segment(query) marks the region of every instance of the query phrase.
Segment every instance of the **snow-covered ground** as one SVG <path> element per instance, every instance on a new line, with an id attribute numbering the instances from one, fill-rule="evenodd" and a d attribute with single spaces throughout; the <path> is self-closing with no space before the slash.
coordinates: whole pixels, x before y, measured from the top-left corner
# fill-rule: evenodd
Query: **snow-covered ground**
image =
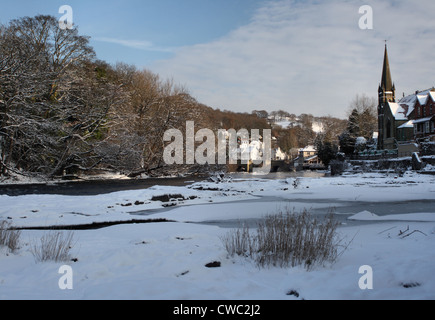
<path id="1" fill-rule="evenodd" d="M 77 262 L 56 263 L 52 262 L 36 263 L 29 247 L 48 232 L 44 231 L 22 230 L 20 250 L 10 254 L 5 248 L 0 248 L 0 299 L 134 299 L 157 300 L 257 300 L 318 299 L 435 299 L 435 208 L 424 211 L 419 205 L 435 200 L 435 176 L 407 173 L 402 177 L 391 174 L 368 173 L 338 177 L 308 178 L 270 180 L 257 178 L 226 180 L 219 183 L 205 182 L 181 187 L 157 186 L 143 190 L 125 191 L 95 196 L 30 195 L 14 197 L 0 195 L 0 220 L 6 220 L 16 227 L 65 226 L 102 222 L 165 218 L 173 222 L 140 224 L 123 224 L 95 230 L 74 231 L 74 245 L 70 254 Z M 349 223 L 339 227 L 339 233 L 349 245 L 337 261 L 308 271 L 302 267 L 259 269 L 253 261 L 240 257 L 228 257 L 221 239 L 230 229 L 200 223 L 207 221 L 257 219 L 286 208 L 299 212 L 305 208 L 319 212 L 350 203 L 367 204 L 367 208 L 356 214 L 351 213 Z M 372 213 L 369 208 L 379 202 L 396 204 L 406 201 L 417 208 L 404 214 Z M 59 267 L 70 264 L 73 272 L 73 290 L 59 289 Z M 360 266 L 371 266 L 373 273 L 373 290 L 362 290 L 359 285 L 360 279 L 369 275 L 359 273 Z M 206 264 L 216 261 L 222 262 L 219 268 L 206 268 Z M 167 202 L 157 197 L 169 194 L 177 197 Z M 360 224 L 351 224 L 354 220 L 365 221 Z M 292 291 L 297 292 L 300 296 L 286 294 Z M 162 210 L 163 205 L 171 207 Z"/>

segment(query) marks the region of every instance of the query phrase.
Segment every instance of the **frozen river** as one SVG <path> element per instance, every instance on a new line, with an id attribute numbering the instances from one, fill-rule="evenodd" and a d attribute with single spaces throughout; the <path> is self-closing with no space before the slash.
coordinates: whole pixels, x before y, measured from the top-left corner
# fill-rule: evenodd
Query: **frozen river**
<path id="1" fill-rule="evenodd" d="M 374 221 L 356 221 L 347 219 L 361 212 L 369 212 L 381 217 L 395 215 L 403 215 L 411 213 L 423 213 L 434 212 L 435 206 L 435 199 L 419 199 L 413 200 L 397 198 L 393 201 L 381 201 L 377 200 L 369 201 L 359 201 L 357 197 L 351 200 L 340 200 L 338 194 L 331 193 L 328 199 L 322 198 L 316 199 L 316 195 L 309 199 L 305 198 L 298 199 L 297 194 L 291 198 L 275 196 L 260 196 L 256 199 L 218 203 L 202 204 L 198 206 L 188 206 L 159 209 L 138 213 L 149 216 L 163 216 L 177 220 L 177 216 L 189 216 L 189 211 L 204 212 L 203 219 L 195 215 L 189 222 L 217 226 L 224 228 L 232 228 L 247 225 L 251 227 L 256 227 L 259 221 L 263 219 L 265 215 L 275 213 L 280 210 L 298 213 L 306 209 L 312 214 L 318 217 L 323 217 L 332 212 L 343 225 L 356 225 L 374 223 Z M 260 178 L 274 180 L 293 178 L 324 178 L 325 172 L 291 172 L 273 173 Z M 249 180 L 255 178 L 248 174 L 232 174 L 233 179 Z M 394 192 L 395 188 L 390 188 L 389 193 Z M 234 213 L 236 218 L 228 218 Z"/>
<path id="2" fill-rule="evenodd" d="M 342 201 L 334 199 L 329 200 L 321 199 L 287 199 L 276 197 L 261 197 L 258 199 L 237 201 L 221 203 L 214 203 L 179 207 L 165 208 L 135 213 L 133 215 L 147 216 L 150 218 L 163 216 L 169 219 L 173 219 L 177 220 L 177 216 L 187 216 L 186 212 L 192 211 L 197 212 L 207 212 L 207 216 L 219 217 L 212 219 L 193 217 L 191 221 L 188 219 L 185 221 L 200 224 L 218 226 L 224 228 L 233 228 L 246 225 L 251 228 L 255 228 L 265 215 L 275 213 L 280 210 L 299 213 L 306 209 L 314 216 L 319 217 L 325 217 L 332 212 L 337 220 L 346 226 L 352 226 L 371 223 L 375 223 L 375 221 L 359 221 L 349 220 L 348 218 L 358 213 L 366 211 L 370 212 L 378 216 L 401 215 L 412 213 L 422 213 L 433 212 L 435 207 L 435 200 L 413 200 L 389 202 Z M 228 218 L 230 212 L 237 215 L 237 218 Z"/>
<path id="3" fill-rule="evenodd" d="M 67 216 L 71 224 L 78 223 L 78 217 L 89 217 L 84 220 L 120 220 L 140 218 L 147 219 L 165 219 L 174 221 L 218 226 L 224 228 L 237 227 L 244 224 L 254 227 L 267 215 L 283 211 L 288 211 L 298 213 L 307 210 L 312 214 L 321 217 L 332 212 L 343 225 L 354 225 L 370 223 L 381 220 L 376 218 L 394 215 L 401 215 L 400 220 L 404 220 L 406 214 L 435 214 L 435 180 L 431 177 L 410 174 L 400 178 L 392 175 L 378 174 L 355 175 L 339 177 L 328 177 L 322 172 L 287 172 L 258 177 L 248 174 L 232 174 L 232 179 L 216 183 L 204 182 L 204 178 L 192 178 L 188 177 L 168 179 L 118 180 L 61 183 L 45 185 L 5 185 L 0 187 L 0 196 L 4 205 L 3 215 L 9 219 L 17 215 L 16 223 L 29 225 L 37 223 L 39 215 L 44 217 L 47 224 L 49 220 L 56 224 L 64 224 Z M 164 208 L 165 203 L 151 200 L 152 196 L 161 196 L 165 194 L 179 194 L 184 199 L 179 203 L 172 203 L 174 206 Z M 363 218 L 357 221 L 347 219 L 362 212 L 374 215 L 370 222 Z M 192 186 L 196 182 L 200 183 Z"/>

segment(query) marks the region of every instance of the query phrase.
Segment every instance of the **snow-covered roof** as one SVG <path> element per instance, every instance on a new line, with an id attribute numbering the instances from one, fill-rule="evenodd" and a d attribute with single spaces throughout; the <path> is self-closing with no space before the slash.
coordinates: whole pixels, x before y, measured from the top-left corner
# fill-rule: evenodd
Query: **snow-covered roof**
<path id="1" fill-rule="evenodd" d="M 403 104 L 396 103 L 392 102 L 389 102 L 389 106 L 391 111 L 393 115 L 396 120 L 408 120 L 408 116 L 409 112 L 408 111 L 409 109 L 407 105 Z"/>
<path id="2" fill-rule="evenodd" d="M 424 95 L 418 94 L 417 96 L 418 102 L 419 100 L 420 105 L 425 105 L 429 96 L 428 94 Z"/>
<path id="3" fill-rule="evenodd" d="M 311 161 L 312 161 L 318 158 L 318 156 L 316 155 L 309 157 L 304 160 L 308 162 Z"/>
<path id="4" fill-rule="evenodd" d="M 416 120 L 414 120 L 414 124 L 424 123 L 430 121 L 435 117 L 433 116 L 429 117 Z"/>
<path id="5" fill-rule="evenodd" d="M 415 105 L 417 101 L 421 104 L 419 105 L 424 105 L 428 102 L 428 97 L 431 96 L 433 101 L 435 101 L 435 93 L 434 89 L 427 89 L 407 96 L 403 98 L 398 102 L 399 106 L 403 109 L 402 112 L 400 112 L 400 108 L 396 106 L 395 107 L 395 111 L 400 113 L 404 114 L 406 113 L 406 118 L 410 115 L 415 108 Z M 400 116 L 400 119 L 396 117 L 396 120 L 407 120 L 407 119 L 403 119 L 403 116 Z M 397 115 L 394 113 L 392 108 L 393 115 Z"/>
<path id="6" fill-rule="evenodd" d="M 301 153 L 301 151 L 304 152 L 317 152 L 317 150 L 314 146 L 310 145 L 311 146 L 306 146 L 306 147 L 299 150 Z"/>
<path id="7" fill-rule="evenodd" d="M 399 101 L 399 104 L 404 105 L 406 105 L 408 109 L 407 116 L 409 116 L 414 109 L 415 108 L 415 104 L 417 100 L 417 98 L 415 94 L 411 95 L 410 95 L 403 98 Z"/>
<path id="8" fill-rule="evenodd" d="M 411 128 L 415 127 L 414 126 L 414 120 L 411 120 L 402 125 L 398 127 L 398 129 Z"/>

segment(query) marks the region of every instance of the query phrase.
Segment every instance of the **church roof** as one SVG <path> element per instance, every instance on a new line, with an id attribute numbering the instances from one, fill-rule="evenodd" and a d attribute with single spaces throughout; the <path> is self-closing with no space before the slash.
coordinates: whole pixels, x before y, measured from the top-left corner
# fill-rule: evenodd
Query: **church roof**
<path id="1" fill-rule="evenodd" d="M 409 110 L 408 105 L 399 103 L 389 102 L 389 105 L 391 112 L 396 120 L 400 121 L 403 120 L 408 120 Z"/>

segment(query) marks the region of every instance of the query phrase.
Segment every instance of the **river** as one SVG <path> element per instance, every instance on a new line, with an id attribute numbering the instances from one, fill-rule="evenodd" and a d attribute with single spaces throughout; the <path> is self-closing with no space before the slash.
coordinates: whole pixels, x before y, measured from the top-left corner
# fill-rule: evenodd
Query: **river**
<path id="1" fill-rule="evenodd" d="M 399 214 L 426 212 L 432 212 L 435 207 L 435 200 L 402 201 L 388 202 L 369 202 L 316 199 L 303 200 L 299 199 L 286 199 L 275 197 L 263 197 L 258 199 L 219 203 L 201 204 L 212 210 L 220 210 L 220 206 L 233 205 L 235 209 L 242 208 L 247 204 L 251 204 L 273 208 L 278 206 L 298 209 L 303 208 L 309 209 L 312 214 L 318 216 L 324 216 L 332 210 L 339 221 L 346 225 L 352 225 L 371 222 L 359 222 L 347 220 L 350 216 L 366 210 L 380 216 Z M 122 180 L 100 180 L 52 183 L 46 184 L 0 185 L 0 195 L 17 196 L 31 194 L 52 194 L 76 196 L 89 196 L 120 191 L 146 189 L 156 185 L 175 186 L 186 186 L 201 181 L 205 181 L 205 177 L 182 177 L 180 178 L 173 178 Z M 241 173 L 230 174 L 232 178 L 243 180 L 258 178 L 265 179 L 281 179 L 302 177 L 321 178 L 325 176 L 325 172 L 304 171 L 302 172 L 282 172 L 274 173 L 264 176 L 255 176 L 251 174 Z M 260 218 L 250 218 L 246 219 L 197 221 L 195 223 L 214 225 L 225 228 L 231 228 L 246 224 L 254 228 L 258 223 Z M 142 212 L 136 212 L 131 214 L 151 217 L 156 214 L 167 213 L 181 208 L 175 207 Z"/>
<path id="2" fill-rule="evenodd" d="M 185 186 L 197 182 L 203 181 L 207 179 L 206 177 L 195 176 L 191 177 L 161 178 L 131 179 L 115 179 L 93 180 L 64 181 L 43 183 L 21 184 L 0 184 L 0 195 L 17 196 L 33 194 L 49 194 L 73 196 L 88 196 L 111 193 L 121 191 L 146 189 L 156 185 L 169 186 Z M 263 176 L 256 176 L 251 174 L 241 173 L 235 173 L 229 175 L 235 179 L 249 179 L 253 178 L 276 179 L 283 179 L 291 177 L 323 177 L 326 173 L 318 172 L 305 171 L 303 172 L 283 172 L 273 173 Z"/>
<path id="3" fill-rule="evenodd" d="M 169 186 L 183 186 L 204 180 L 204 178 L 193 177 L 181 178 L 159 178 L 137 179 L 116 179 L 67 181 L 29 184 L 8 184 L 0 185 L 0 195 L 17 196 L 33 194 L 41 195 L 42 194 L 61 195 L 72 196 L 88 196 L 111 193 L 121 191 L 146 189 L 156 185 Z"/>

